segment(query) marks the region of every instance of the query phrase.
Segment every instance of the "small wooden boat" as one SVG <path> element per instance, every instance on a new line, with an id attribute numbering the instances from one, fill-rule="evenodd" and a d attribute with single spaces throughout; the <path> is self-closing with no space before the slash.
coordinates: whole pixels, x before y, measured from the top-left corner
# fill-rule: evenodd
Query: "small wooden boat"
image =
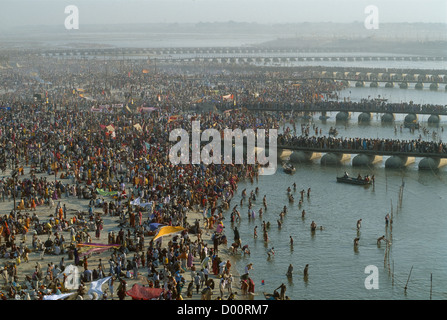
<path id="1" fill-rule="evenodd" d="M 410 122 L 412 123 L 406 122 L 404 122 L 404 127 L 406 128 L 415 129 L 419 129 L 420 126 L 419 123 L 415 122 Z"/>
<path id="2" fill-rule="evenodd" d="M 289 163 L 285 163 L 283 166 L 283 169 L 285 173 L 291 174 L 296 171 L 296 169 L 293 165 Z"/>
<path id="3" fill-rule="evenodd" d="M 332 126 L 329 130 L 329 135 L 333 135 L 334 136 L 338 135 L 338 132 L 336 128 L 332 128 Z"/>
<path id="4" fill-rule="evenodd" d="M 277 291 L 275 290 L 273 294 L 263 292 L 264 296 L 266 300 L 282 300 L 281 297 Z M 289 300 L 291 299 L 287 296 L 285 296 L 284 300 Z"/>
<path id="5" fill-rule="evenodd" d="M 304 115 L 300 118 L 306 121 L 308 121 L 312 119 L 312 116 L 308 115 Z"/>
<path id="6" fill-rule="evenodd" d="M 344 183 L 352 184 L 357 185 L 368 185 L 372 183 L 372 179 L 367 176 L 362 178 L 355 178 L 347 176 L 343 176 L 341 177 L 337 177 L 337 182 Z"/>

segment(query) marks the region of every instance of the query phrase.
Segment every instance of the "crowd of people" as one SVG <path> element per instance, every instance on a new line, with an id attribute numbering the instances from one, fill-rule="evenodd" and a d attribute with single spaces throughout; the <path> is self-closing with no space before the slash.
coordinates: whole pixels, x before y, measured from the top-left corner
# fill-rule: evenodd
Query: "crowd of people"
<path id="1" fill-rule="evenodd" d="M 224 166 L 216 165 L 172 165 L 169 160 L 169 132 L 178 127 L 190 128 L 190 120 L 181 103 L 185 103 L 185 96 L 176 97 L 178 104 L 160 103 L 156 112 L 142 114 L 135 108 L 122 108 L 113 112 L 92 113 L 90 101 L 78 96 L 73 97 L 73 83 L 69 80 L 63 87 L 65 63 L 56 62 L 40 67 L 40 78 L 49 79 L 43 83 L 17 69 L 18 74 L 5 82 L 6 90 L 0 99 L 3 105 L 11 108 L 1 110 L 0 142 L 3 177 L 0 181 L 0 200 L 11 209 L 1 217 L 2 235 L 1 258 L 5 261 L 3 299 L 42 299 L 48 295 L 62 294 L 70 291 L 65 286 L 65 262 L 83 268 L 76 294 L 78 298 L 86 297 L 88 283 L 109 276 L 109 297 L 126 298 L 126 279 L 137 279 L 143 267 L 147 274 L 143 281 L 149 287 L 165 289 L 159 299 L 177 299 L 182 296 L 191 297 L 192 289 L 182 290 L 186 280 L 180 275 L 188 271 L 195 272 L 201 277 L 200 287 L 214 288 L 214 282 L 206 279 L 205 273 L 213 274 L 226 281 L 218 284 L 231 288 L 232 278 L 231 262 L 220 259 L 217 246 L 208 249 L 207 243 L 201 236 L 203 227 L 198 222 L 190 223 L 187 218 L 188 212 L 205 210 L 206 229 L 213 231 L 223 220 L 223 209 L 227 208 L 240 179 L 257 179 L 257 165 Z M 213 127 L 219 129 L 230 127 L 246 128 L 277 127 L 276 118 L 261 118 L 235 111 L 229 114 L 214 112 L 193 113 L 201 122 L 202 128 Z M 115 220 L 117 230 L 107 230 L 108 244 L 118 244 L 111 255 L 96 266 L 89 265 L 90 256 L 80 249 L 79 244 L 92 243 L 101 238 L 105 219 L 110 218 Z M 183 227 L 184 231 L 167 245 L 147 240 L 153 236 L 152 224 Z M 151 85 L 163 84 L 162 77 L 177 94 L 192 94 L 186 90 L 178 90 L 176 82 L 161 72 Z M 34 272 L 23 276 L 20 272 L 21 265 L 30 263 L 30 256 L 38 258 Z M 49 264 L 47 270 L 41 266 L 40 259 L 49 256 L 62 260 L 59 265 Z M 208 260 L 200 270 L 194 270 L 193 261 L 201 263 Z M 72 209 L 71 200 L 81 204 L 81 210 Z M 121 94 L 129 94 L 123 87 L 117 89 L 118 79 L 112 90 L 121 90 Z M 107 100 L 108 93 L 104 93 L 103 100 L 95 103 L 124 101 Z M 43 99 L 36 99 L 34 92 L 45 92 Z M 172 111 L 183 116 L 171 122 Z M 131 205 L 137 199 L 148 206 Z M 191 241 L 190 234 L 194 234 L 198 240 Z M 126 74 L 130 82 L 137 80 Z M 80 67 L 75 63 L 67 65 L 76 68 Z M 198 289 L 193 276 L 194 289 Z M 113 281 L 120 283 L 113 288 Z M 92 79 L 100 75 L 93 73 Z"/>
<path id="2" fill-rule="evenodd" d="M 251 104 L 247 104 L 245 107 L 250 110 L 271 110 L 304 112 L 316 112 L 325 111 L 329 112 L 334 111 L 357 112 L 395 113 L 411 113 L 438 114 L 440 115 L 447 114 L 447 105 L 427 104 L 419 104 L 403 102 L 399 103 L 391 103 L 378 99 L 363 99 L 359 102 L 345 100 L 328 99 L 324 100 L 315 100 L 297 101 L 293 103 L 266 103 L 262 102 Z"/>
<path id="3" fill-rule="evenodd" d="M 247 70 L 235 73 L 222 70 L 201 74 L 198 69 L 184 73 L 179 66 L 158 66 L 157 73 L 147 61 L 134 60 L 62 59 L 34 56 L 27 56 L 17 62 L 17 67 L 1 71 L 3 79 L 0 98 L 0 161 L 3 176 L 0 180 L 0 204 L 4 211 L 0 218 L 0 258 L 4 265 L 1 299 L 38 299 L 74 291 L 66 286 L 66 267 L 72 264 L 82 269 L 79 285 L 74 292 L 77 299 L 88 298 L 87 283 L 108 277 L 108 292 L 99 298 L 126 298 L 127 284 L 130 279 L 141 282 L 148 288 L 164 289 L 157 299 L 179 299 L 201 293 L 203 298 L 209 298 L 218 278 L 221 299 L 227 287 L 228 299 L 233 299 L 234 275 L 231 261 L 220 258 L 219 245 L 226 244 L 224 217 L 240 180 L 254 181 L 258 176 L 258 166 L 254 164 L 229 165 L 173 164 L 169 160 L 170 132 L 176 128 L 191 130 L 191 119 L 200 120 L 201 129 L 278 129 L 282 115 L 250 113 L 235 107 L 260 103 L 273 105 L 322 101 L 322 95 L 336 96 L 341 84 L 315 81 L 300 84 L 282 79 L 304 76 L 286 71 Z M 295 145 L 311 147 L 387 150 L 417 150 L 421 152 L 446 152 L 446 145 L 427 142 L 294 136 L 285 134 L 278 137 L 278 145 Z M 153 241 L 157 228 L 152 226 L 179 226 L 183 230 L 166 244 L 161 240 Z M 95 256 L 81 246 L 101 241 L 107 233 L 107 247 L 98 262 L 90 263 Z M 37 263 L 30 274 L 20 273 L 22 265 L 31 263 L 32 258 Z M 240 282 L 244 292 L 253 292 L 250 280 L 245 278 Z M 48 256 L 60 261 L 43 268 L 41 260 Z M 192 212 L 202 212 L 202 222 L 189 219 Z M 92 111 L 103 104 L 119 106 Z M 107 220 L 113 222 L 110 229 L 104 230 Z M 185 272 L 192 274 L 189 284 L 185 278 Z M 210 243 L 203 237 L 212 233 Z M 210 102 L 213 108 L 204 108 Z M 153 107 L 148 113 L 144 107 Z"/>
<path id="4" fill-rule="evenodd" d="M 356 138 L 325 136 L 310 136 L 302 135 L 298 136 L 294 135 L 290 132 L 278 135 L 277 146 L 332 150 L 330 149 L 343 150 L 363 151 L 384 152 L 408 153 L 417 154 L 447 154 L 447 144 L 435 141 L 425 141 L 421 139 L 409 140 L 374 138 Z"/>
<path id="5" fill-rule="evenodd" d="M 90 242 L 99 236 L 104 216 L 116 217 L 118 225 L 133 231 L 125 233 L 122 229 L 117 235 L 111 235 L 110 243 L 122 244 L 120 255 L 127 251 L 136 252 L 135 263 L 141 259 L 140 253 L 145 252 L 146 263 L 138 264 L 149 269 L 151 275 L 155 273 L 153 266 L 163 265 L 173 275 L 180 270 L 186 271 L 185 265 L 177 262 L 191 251 L 201 255 L 201 249 L 192 249 L 193 244 L 187 241 L 189 232 L 196 233 L 201 229 L 188 224 L 186 217 L 188 211 L 210 208 L 212 216 L 222 220 L 222 208 L 218 200 L 224 196 L 229 200 L 240 179 L 255 178 L 256 172 L 254 166 L 196 166 L 190 165 L 174 166 L 168 160 L 169 130 L 180 124 L 168 123 L 168 114 L 159 114 L 144 118 L 140 115 L 112 114 L 107 115 L 97 114 L 88 121 L 87 113 L 55 112 L 55 122 L 49 127 L 45 126 L 53 112 L 35 112 L 24 107 L 15 109 L 15 113 L 4 113 L 2 137 L 6 170 L 17 171 L 14 176 L 4 177 L 1 181 L 2 202 L 15 202 L 15 209 L 1 219 L 5 244 L 2 257 L 12 259 L 22 259 L 24 252 L 42 251 L 46 254 L 68 254 L 74 257 L 76 265 L 76 244 Z M 177 243 L 162 250 L 152 243 L 148 248 L 144 241 L 145 227 L 152 223 L 184 227 L 186 231 L 181 237 L 185 244 Z M 40 235 L 48 235 L 51 245 L 37 245 L 28 248 L 23 238 L 29 233 Z M 74 212 L 59 204 L 73 197 L 89 204 L 82 212 Z M 120 278 L 122 270 L 129 270 L 126 259 L 113 259 L 115 268 L 106 273 Z M 223 126 L 224 119 L 211 115 L 203 115 L 202 122 L 204 126 L 217 122 Z M 100 124 L 112 122 L 116 129 L 114 138 L 105 130 L 101 130 Z M 40 208 L 47 208 L 53 215 L 47 219 L 42 219 L 34 212 Z M 142 207 L 130 205 L 136 199 L 153 205 L 143 213 Z M 180 292 L 177 285 L 169 285 L 170 298 L 177 298 Z M 115 199 L 107 200 L 96 191 L 116 192 Z M 250 126 L 252 118 L 233 120 L 240 125 Z M 143 128 L 137 131 L 132 125 L 137 120 Z M 171 284 L 172 277 L 160 277 L 166 283 Z M 161 286 L 160 281 L 153 281 L 153 287 Z M 87 135 L 89 128 L 97 128 L 95 132 Z M 70 234 L 67 240 L 63 239 L 64 232 Z M 212 263 L 216 263 L 217 256 L 213 255 Z M 6 278 L 5 285 L 13 280 Z M 95 230 L 95 236 L 87 234 Z M 187 126 L 187 119 L 182 124 Z M 212 250 L 204 255 L 211 255 Z"/>

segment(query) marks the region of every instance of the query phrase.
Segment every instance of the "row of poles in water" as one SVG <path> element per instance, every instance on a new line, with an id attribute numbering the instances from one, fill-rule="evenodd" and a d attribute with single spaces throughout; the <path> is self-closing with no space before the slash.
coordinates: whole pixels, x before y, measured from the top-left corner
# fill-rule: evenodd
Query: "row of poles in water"
<path id="1" fill-rule="evenodd" d="M 391 276 L 392 283 L 393 287 L 395 283 L 394 270 L 394 260 L 392 260 L 392 267 L 390 264 L 390 258 L 392 238 L 392 233 L 394 218 L 393 202 L 391 198 L 391 206 L 389 223 L 387 223 L 386 232 L 386 245 L 384 257 L 384 266 L 388 271 L 388 275 Z M 398 195 L 398 203 L 396 209 L 396 213 L 397 215 L 402 208 L 404 189 L 405 184 L 402 178 L 402 183 L 399 188 Z M 404 288 L 404 292 L 406 296 L 409 281 L 411 277 L 411 275 L 413 268 L 413 264 L 410 270 Z M 432 272 L 430 275 L 430 300 L 432 299 L 433 277 Z"/>

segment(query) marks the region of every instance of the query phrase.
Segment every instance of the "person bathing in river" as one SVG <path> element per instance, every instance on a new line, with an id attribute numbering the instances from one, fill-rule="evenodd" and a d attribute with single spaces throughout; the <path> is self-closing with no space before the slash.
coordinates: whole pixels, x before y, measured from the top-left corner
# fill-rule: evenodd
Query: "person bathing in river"
<path id="1" fill-rule="evenodd" d="M 290 264 L 287 271 L 286 275 L 289 277 L 291 277 L 293 273 L 293 266 L 294 265 Z"/>
<path id="2" fill-rule="evenodd" d="M 388 241 L 385 237 L 385 235 L 382 236 L 377 239 L 377 245 L 381 245 L 380 244 L 382 240 L 388 243 Z"/>
<path id="3" fill-rule="evenodd" d="M 308 276 L 308 270 L 309 264 L 305 264 L 307 265 L 305 266 L 303 274 L 304 274 L 304 278 L 307 278 Z"/>
<path id="4" fill-rule="evenodd" d="M 267 231 L 265 230 L 263 233 L 263 237 L 265 242 L 268 242 L 269 240 Z"/>
<path id="5" fill-rule="evenodd" d="M 362 218 L 361 220 L 360 218 L 357 222 L 357 229 L 358 231 L 361 227 Z"/>

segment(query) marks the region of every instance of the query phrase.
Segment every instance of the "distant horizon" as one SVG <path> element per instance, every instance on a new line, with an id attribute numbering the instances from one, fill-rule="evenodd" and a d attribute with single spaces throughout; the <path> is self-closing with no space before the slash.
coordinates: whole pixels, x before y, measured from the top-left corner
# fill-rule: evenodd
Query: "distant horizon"
<path id="1" fill-rule="evenodd" d="M 82 25 L 89 26 L 96 26 L 119 25 L 185 25 L 208 24 L 224 24 L 233 23 L 238 24 L 259 25 L 263 25 L 267 26 L 272 25 L 286 25 L 309 24 L 337 24 L 341 25 L 356 24 L 362 24 L 365 22 L 361 21 L 341 22 L 325 21 L 311 22 L 313 21 L 291 22 L 250 22 L 242 21 L 229 20 L 225 21 L 208 21 L 186 22 L 134 22 L 100 23 L 85 23 Z M 447 26 L 447 22 L 384 22 L 380 24 L 387 25 L 400 25 L 409 24 L 414 25 L 418 24 L 435 25 L 443 25 Z M 52 27 L 61 25 L 60 24 L 51 24 L 22 25 L 19 27 L 42 26 L 47 26 Z"/>
<path id="2" fill-rule="evenodd" d="M 275 27 L 288 26 L 300 26 L 304 25 L 313 26 L 336 25 L 338 26 L 359 25 L 363 26 L 364 22 L 363 21 L 341 22 L 311 22 L 307 21 L 299 22 L 278 22 L 270 23 L 237 21 L 229 20 L 227 21 L 209 21 L 187 22 L 131 22 L 101 23 L 84 23 L 80 29 L 75 32 L 79 32 L 85 31 L 86 27 L 89 28 L 96 27 L 100 28 L 109 27 L 117 27 L 122 26 L 126 27 L 139 26 L 177 26 L 188 26 L 209 25 L 222 26 L 231 24 L 243 26 Z M 383 30 L 383 26 L 403 26 L 407 25 L 412 26 L 439 26 L 447 29 L 447 22 L 383 22 L 381 25 Z M 2 30 L 10 30 L 14 29 L 19 30 L 25 30 L 30 28 L 39 29 L 48 29 L 59 28 L 64 31 L 60 24 L 38 24 L 34 25 L 24 25 L 7 27 Z"/>
<path id="3" fill-rule="evenodd" d="M 216 23 L 230 21 L 241 23 L 283 24 L 296 23 L 346 23 L 363 22 L 368 15 L 365 11 L 368 6 L 373 5 L 378 9 L 380 23 L 438 23 L 447 24 L 447 0 L 409 0 L 405 1 L 393 0 L 340 0 L 333 1 L 329 0 L 72 0 L 68 1 L 50 0 L 2 0 L 2 9 L 0 13 L 0 29 L 7 27 L 55 25 L 63 25 L 66 17 L 65 10 L 66 6 L 73 5 L 79 9 L 79 19 L 81 25 L 104 25 L 152 23 L 182 24 L 201 23 Z"/>

